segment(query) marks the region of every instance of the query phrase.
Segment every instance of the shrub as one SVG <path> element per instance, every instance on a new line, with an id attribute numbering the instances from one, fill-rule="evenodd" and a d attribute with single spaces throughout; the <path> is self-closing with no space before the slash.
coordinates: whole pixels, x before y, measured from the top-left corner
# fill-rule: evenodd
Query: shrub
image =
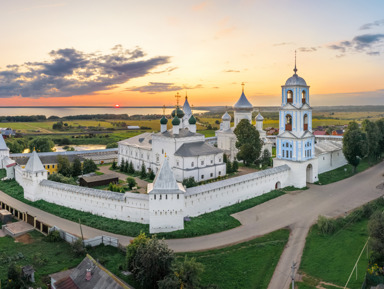
<path id="1" fill-rule="evenodd" d="M 84 254 L 85 253 L 85 249 L 83 245 L 83 241 L 79 238 L 78 239 L 71 244 L 71 245 L 73 252 L 76 256 L 80 256 Z"/>
<path id="2" fill-rule="evenodd" d="M 50 242 L 57 242 L 62 241 L 59 231 L 53 231 L 53 230 L 45 237 L 45 241 Z"/>

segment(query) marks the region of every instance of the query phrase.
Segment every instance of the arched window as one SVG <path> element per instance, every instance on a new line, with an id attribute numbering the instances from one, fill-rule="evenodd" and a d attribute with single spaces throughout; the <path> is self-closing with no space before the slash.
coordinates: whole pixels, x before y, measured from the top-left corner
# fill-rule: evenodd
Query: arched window
<path id="1" fill-rule="evenodd" d="M 304 123 L 303 127 L 304 131 L 308 130 L 308 116 L 306 113 L 303 118 L 303 125 Z"/>
<path id="2" fill-rule="evenodd" d="M 293 92 L 290 90 L 288 90 L 287 93 L 287 103 L 292 103 L 293 101 Z"/>
<path id="3" fill-rule="evenodd" d="M 285 130 L 287 131 L 291 131 L 292 129 L 292 116 L 289 114 L 287 114 L 285 118 L 286 118 L 285 125 Z"/>
<path id="4" fill-rule="evenodd" d="M 304 89 L 302 92 L 302 103 L 305 104 L 306 102 L 306 92 Z"/>

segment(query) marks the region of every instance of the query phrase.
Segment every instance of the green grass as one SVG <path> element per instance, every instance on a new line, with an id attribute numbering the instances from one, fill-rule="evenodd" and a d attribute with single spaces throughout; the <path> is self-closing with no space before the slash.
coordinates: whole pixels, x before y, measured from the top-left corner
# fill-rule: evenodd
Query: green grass
<path id="1" fill-rule="evenodd" d="M 112 219 L 73 209 L 64 207 L 41 200 L 34 202 L 25 199 L 22 187 L 14 180 L 9 181 L 0 181 L 0 190 L 18 200 L 47 212 L 66 219 L 76 222 L 81 219 L 82 224 L 112 233 L 130 236 L 136 236 L 142 231 L 149 235 L 149 225 Z M 217 211 L 192 218 L 190 222 L 185 222 L 185 229 L 169 233 L 159 234 L 160 237 L 171 238 L 183 238 L 206 235 L 231 229 L 240 226 L 240 222 L 229 215 L 250 208 L 267 201 L 285 194 L 280 189 L 242 202 L 222 209 Z M 0 174 L 5 174 L 3 169 Z"/>
<path id="2" fill-rule="evenodd" d="M 312 227 L 307 237 L 306 244 L 303 254 L 300 270 L 306 274 L 315 278 L 340 286 L 344 286 L 364 245 L 368 238 L 367 225 L 368 220 L 365 219 L 356 223 L 350 224 L 332 235 L 324 235 L 319 232 L 317 225 Z M 358 278 L 357 282 L 354 274 L 347 288 L 360 289 L 363 281 L 368 263 L 367 254 L 364 252 L 358 265 Z M 298 287 L 302 289 L 307 287 Z"/>
<path id="3" fill-rule="evenodd" d="M 289 236 L 289 230 L 279 230 L 259 238 L 243 243 L 221 249 L 192 253 L 178 254 L 178 258 L 184 258 L 184 256 L 195 257 L 197 261 L 203 264 L 205 269 L 202 275 L 202 283 L 206 285 L 211 284 L 216 284 L 222 289 L 244 288 L 251 289 L 258 289 L 267 288 L 276 266 Z"/>
<path id="4" fill-rule="evenodd" d="M 34 231 L 27 234 L 32 238 L 33 243 L 25 244 L 19 242 L 15 242 L 14 239 L 8 236 L 0 238 L 0 277 L 3 285 L 6 284 L 7 272 L 9 264 L 8 258 L 12 258 L 12 262 L 15 262 L 17 266 L 33 265 L 36 271 L 35 274 L 36 284 L 33 286 L 43 286 L 43 288 L 48 288 L 44 285 L 51 283 L 47 277 L 42 277 L 54 273 L 77 266 L 83 258 L 74 256 L 70 245 L 63 241 L 61 242 L 51 243 L 43 241 L 44 236 L 41 233 Z M 44 264 L 37 266 L 34 261 L 37 256 L 41 259 L 45 260 Z M 18 257 L 23 255 L 23 258 Z"/>
<path id="5" fill-rule="evenodd" d="M 383 160 L 381 159 L 375 162 L 371 162 L 366 159 L 362 159 L 357 167 L 356 173 L 353 172 L 353 167 L 349 164 L 345 165 L 334 170 L 319 174 L 319 181 L 316 183 L 319 184 L 324 185 L 336 182 L 350 177 L 356 174 L 365 170 Z"/>

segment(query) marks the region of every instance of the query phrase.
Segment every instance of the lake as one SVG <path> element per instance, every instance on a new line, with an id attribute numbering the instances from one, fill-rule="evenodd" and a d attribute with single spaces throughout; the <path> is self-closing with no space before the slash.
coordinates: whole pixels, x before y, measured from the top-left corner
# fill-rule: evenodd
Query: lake
<path id="1" fill-rule="evenodd" d="M 25 115 L 23 116 L 38 115 L 44 115 L 48 117 L 53 115 L 61 117 L 73 115 L 96 114 L 117 114 L 140 115 L 146 115 L 155 114 L 162 115 L 164 110 L 160 107 L 122 107 L 118 108 L 112 107 L 0 107 L 0 115 L 5 116 L 18 116 Z M 171 114 L 171 113 L 174 108 L 165 108 L 165 114 L 167 115 Z M 196 114 L 207 112 L 208 111 L 202 110 L 193 110 L 193 113 Z"/>

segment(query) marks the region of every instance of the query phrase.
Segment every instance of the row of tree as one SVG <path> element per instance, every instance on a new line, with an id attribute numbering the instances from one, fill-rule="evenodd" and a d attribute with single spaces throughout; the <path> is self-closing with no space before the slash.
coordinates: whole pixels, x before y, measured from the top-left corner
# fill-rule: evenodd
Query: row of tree
<path id="1" fill-rule="evenodd" d="M 89 159 L 85 159 L 82 165 L 80 158 L 75 158 L 72 164 L 69 162 L 68 158 L 64 156 L 59 155 L 57 156 L 58 168 L 58 173 L 66 177 L 78 177 L 79 175 L 86 174 L 97 171 L 97 166 L 93 160 Z"/>
<path id="2" fill-rule="evenodd" d="M 384 118 L 376 121 L 371 121 L 366 119 L 362 122 L 361 127 L 355 122 L 350 122 L 344 134 L 343 141 L 343 151 L 344 155 L 350 165 L 351 164 L 354 168 L 354 172 L 356 172 L 356 169 L 360 162 L 361 158 L 368 158 L 369 162 L 373 162 L 382 156 L 381 155 L 384 151 Z"/>
<path id="3" fill-rule="evenodd" d="M 53 141 L 49 138 L 43 137 L 37 137 L 29 141 L 24 138 L 7 138 L 6 143 L 11 153 L 22 153 L 25 149 L 29 148 L 30 151 L 36 150 L 38 152 L 52 152 L 55 145 Z"/>
<path id="4" fill-rule="evenodd" d="M 201 275 L 205 269 L 201 263 L 197 262 L 195 258 L 188 258 L 186 257 L 182 260 L 176 260 L 174 253 L 163 240 L 158 240 L 156 236 L 148 237 L 142 233 L 130 242 L 132 243 L 127 246 L 126 255 L 126 264 L 127 268 L 133 275 L 136 281 L 145 289 L 177 289 L 181 288 L 188 289 L 218 289 L 217 285 L 210 285 L 206 286 L 201 284 Z"/>
<path id="5" fill-rule="evenodd" d="M 117 166 L 117 165 L 115 161 L 113 162 L 111 167 L 113 170 L 118 169 L 122 172 L 127 173 L 133 175 L 139 175 L 141 179 L 145 179 L 147 178 L 151 180 L 153 180 L 155 177 L 153 170 L 151 170 L 147 171 L 147 168 L 146 168 L 144 163 L 142 163 L 141 169 L 140 171 L 136 171 L 132 162 L 132 161 L 129 162 L 122 159 L 120 166 Z"/>

